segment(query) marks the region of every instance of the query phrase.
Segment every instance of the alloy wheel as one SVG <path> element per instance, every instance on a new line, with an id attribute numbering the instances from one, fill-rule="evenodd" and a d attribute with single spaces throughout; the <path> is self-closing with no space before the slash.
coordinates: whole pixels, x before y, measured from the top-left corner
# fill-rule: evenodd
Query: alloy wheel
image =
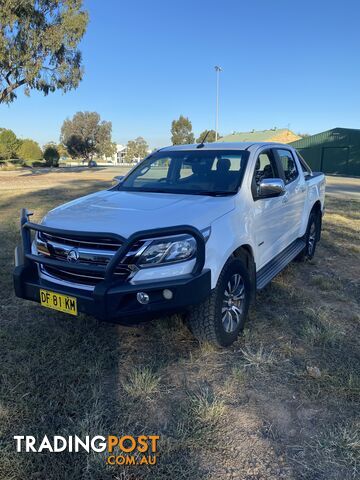
<path id="1" fill-rule="evenodd" d="M 222 322 L 224 329 L 227 333 L 231 333 L 235 331 L 240 323 L 243 312 L 243 307 L 245 296 L 245 287 L 243 279 L 239 273 L 234 273 L 231 277 L 228 282 L 224 292 L 224 296 L 222 306 Z"/>

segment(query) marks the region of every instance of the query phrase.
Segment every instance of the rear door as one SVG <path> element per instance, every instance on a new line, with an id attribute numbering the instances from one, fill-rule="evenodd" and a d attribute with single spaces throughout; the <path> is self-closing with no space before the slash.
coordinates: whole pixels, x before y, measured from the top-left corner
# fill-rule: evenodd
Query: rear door
<path id="1" fill-rule="evenodd" d="M 279 166 L 280 174 L 284 180 L 286 189 L 286 192 L 282 199 L 284 206 L 284 211 L 283 213 L 286 219 L 287 230 L 284 236 L 284 248 L 299 237 L 302 221 L 303 212 L 306 199 L 306 185 L 304 175 L 300 173 L 300 167 L 291 150 L 285 148 L 274 148 L 274 154 L 277 158 Z"/>

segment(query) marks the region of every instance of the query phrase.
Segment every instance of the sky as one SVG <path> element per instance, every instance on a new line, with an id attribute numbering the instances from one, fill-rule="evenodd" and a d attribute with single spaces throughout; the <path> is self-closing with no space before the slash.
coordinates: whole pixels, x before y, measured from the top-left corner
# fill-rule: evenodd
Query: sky
<path id="1" fill-rule="evenodd" d="M 46 96 L 34 91 L 27 97 L 19 90 L 17 100 L 8 106 L 0 104 L 0 127 L 11 128 L 20 138 L 32 138 L 43 144 L 49 141 L 58 141 L 63 121 L 79 111 L 98 111 L 103 119 L 112 122 L 114 142 L 123 143 L 142 135 L 153 148 L 169 144 L 171 121 L 181 114 L 190 117 L 196 137 L 202 130 L 215 128 L 216 80 L 214 65 L 220 65 L 223 70 L 220 75 L 219 128 L 220 134 L 274 128 L 289 128 L 295 132 L 312 134 L 336 127 L 360 128 L 360 30 L 359 26 L 360 4 L 359 0 L 301 0 L 184 0 L 180 1 L 158 0 L 83 0 L 91 21 L 80 45 L 85 71 L 83 80 L 77 89 L 65 94 L 58 92 Z"/>

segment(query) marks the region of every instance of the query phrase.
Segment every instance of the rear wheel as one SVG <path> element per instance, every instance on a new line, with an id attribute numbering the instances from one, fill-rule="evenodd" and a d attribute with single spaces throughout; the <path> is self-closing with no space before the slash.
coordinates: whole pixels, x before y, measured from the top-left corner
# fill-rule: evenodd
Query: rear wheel
<path id="1" fill-rule="evenodd" d="M 320 231 L 321 225 L 319 212 L 313 211 L 310 215 L 307 228 L 306 233 L 304 237 L 306 243 L 304 248 L 302 252 L 298 255 L 297 260 L 302 261 L 309 260 L 313 258 L 314 256 L 318 240 L 320 236 Z"/>
<path id="2" fill-rule="evenodd" d="M 251 283 L 249 274 L 245 265 L 241 259 L 237 258 L 231 258 L 225 265 L 220 275 L 216 286 L 207 299 L 200 305 L 193 307 L 188 317 L 188 321 L 190 329 L 195 337 L 201 342 L 207 341 L 217 346 L 224 347 L 231 345 L 237 339 L 239 332 L 243 329 L 249 306 L 251 291 Z"/>

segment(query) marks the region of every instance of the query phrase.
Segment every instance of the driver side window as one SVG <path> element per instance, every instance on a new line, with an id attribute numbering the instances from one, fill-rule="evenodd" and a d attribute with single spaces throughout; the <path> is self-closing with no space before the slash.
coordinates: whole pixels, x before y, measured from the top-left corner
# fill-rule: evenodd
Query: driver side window
<path id="1" fill-rule="evenodd" d="M 260 184 L 263 179 L 270 178 L 278 178 L 278 174 L 275 160 L 271 150 L 267 150 L 260 153 L 256 161 L 254 173 L 252 183 L 252 192 L 254 198 L 258 197 L 259 189 Z"/>

